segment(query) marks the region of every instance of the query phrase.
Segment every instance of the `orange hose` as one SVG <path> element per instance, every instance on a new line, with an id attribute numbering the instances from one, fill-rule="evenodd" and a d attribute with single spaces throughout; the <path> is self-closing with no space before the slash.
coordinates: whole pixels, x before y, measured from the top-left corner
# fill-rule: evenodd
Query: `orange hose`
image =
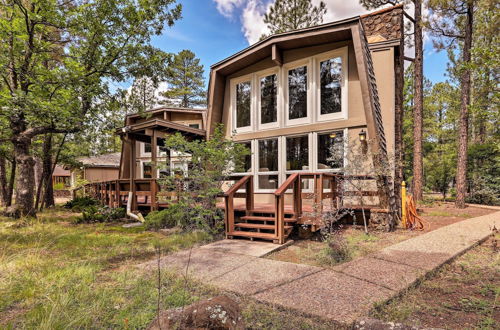
<path id="1" fill-rule="evenodd" d="M 428 222 L 418 215 L 417 211 L 416 204 L 412 196 L 408 196 L 406 200 L 406 210 L 407 208 L 406 217 L 406 222 L 402 222 L 406 224 L 406 229 L 415 230 L 423 230 L 430 228 L 430 224 Z"/>

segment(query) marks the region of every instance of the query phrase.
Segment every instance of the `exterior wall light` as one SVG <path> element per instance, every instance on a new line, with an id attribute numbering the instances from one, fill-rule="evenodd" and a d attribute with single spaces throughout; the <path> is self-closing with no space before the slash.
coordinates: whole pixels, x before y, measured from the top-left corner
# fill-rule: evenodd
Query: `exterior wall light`
<path id="1" fill-rule="evenodd" d="M 366 132 L 362 129 L 360 133 L 359 132 L 359 137 L 360 141 L 364 142 L 365 140 L 366 142 Z"/>
<path id="2" fill-rule="evenodd" d="M 330 133 L 329 137 L 333 139 L 337 137 L 337 133 L 335 132 L 331 132 L 333 133 Z"/>

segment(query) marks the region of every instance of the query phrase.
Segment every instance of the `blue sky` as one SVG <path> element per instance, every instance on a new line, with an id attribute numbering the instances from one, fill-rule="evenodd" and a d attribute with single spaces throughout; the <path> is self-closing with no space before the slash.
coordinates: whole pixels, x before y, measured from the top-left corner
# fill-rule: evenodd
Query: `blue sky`
<path id="1" fill-rule="evenodd" d="M 173 27 L 165 29 L 163 35 L 153 38 L 153 44 L 166 52 L 178 52 L 184 49 L 188 49 L 194 52 L 205 68 L 205 74 L 207 85 L 210 66 L 215 63 L 246 47 L 257 39 L 266 27 L 262 21 L 262 16 L 271 0 L 180 0 L 183 6 L 183 18 L 175 23 Z M 447 54 L 443 51 L 438 53 L 434 51 L 430 42 L 425 42 L 424 73 L 433 83 L 446 80 L 445 74 L 447 59 Z M 357 0 L 327 0 L 328 11 L 325 22 L 353 16 L 367 12 L 359 5 Z"/>

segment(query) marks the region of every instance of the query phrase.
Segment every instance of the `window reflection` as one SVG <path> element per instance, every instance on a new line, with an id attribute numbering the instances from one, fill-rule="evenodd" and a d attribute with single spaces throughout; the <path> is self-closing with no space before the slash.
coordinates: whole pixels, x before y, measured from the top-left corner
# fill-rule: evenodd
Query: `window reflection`
<path id="1" fill-rule="evenodd" d="M 318 165 L 318 170 L 343 168 L 344 164 L 344 140 L 342 131 L 337 131 L 339 132 L 335 132 L 324 134 L 318 134 Z"/>
<path id="2" fill-rule="evenodd" d="M 239 127 L 245 127 L 250 126 L 251 97 L 251 84 L 249 81 L 247 82 L 240 83 L 236 85 L 236 125 L 239 129 Z"/>
<path id="3" fill-rule="evenodd" d="M 309 170 L 309 156 L 308 136 L 302 136 L 298 137 L 286 137 L 286 170 Z"/>
<path id="4" fill-rule="evenodd" d="M 289 119 L 295 119 L 307 117 L 307 66 L 296 68 L 288 71 L 288 89 Z"/>
<path id="5" fill-rule="evenodd" d="M 341 112 L 341 83 L 342 65 L 341 58 L 332 58 L 334 59 L 329 59 L 320 63 L 320 84 L 321 114 L 329 114 L 339 112 Z"/>
<path id="6" fill-rule="evenodd" d="M 261 115 L 261 123 L 263 124 L 277 122 L 277 76 L 274 74 L 269 76 L 263 77 L 260 81 L 260 89 L 261 93 L 260 97 Z"/>

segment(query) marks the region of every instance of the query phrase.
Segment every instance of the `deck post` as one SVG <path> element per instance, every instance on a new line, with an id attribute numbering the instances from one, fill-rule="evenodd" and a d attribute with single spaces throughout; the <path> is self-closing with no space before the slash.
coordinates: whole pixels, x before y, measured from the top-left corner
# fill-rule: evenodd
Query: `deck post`
<path id="1" fill-rule="evenodd" d="M 151 169 L 152 173 L 151 174 L 152 179 L 150 182 L 150 205 L 151 211 L 157 210 L 157 201 L 156 197 L 157 191 L 157 180 L 158 176 L 157 169 L 157 130 L 153 129 L 151 140 L 151 164 L 152 162 Z"/>
<path id="2" fill-rule="evenodd" d="M 120 189 L 120 185 L 119 180 L 115 180 L 115 207 L 121 207 L 121 202 Z"/>
<path id="3" fill-rule="evenodd" d="M 294 214 L 297 219 L 298 222 L 300 218 L 302 213 L 302 201 L 301 196 L 302 192 L 301 191 L 301 178 L 300 173 L 297 179 L 294 183 L 293 194 L 293 200 Z"/>
<path id="4" fill-rule="evenodd" d="M 253 178 L 249 178 L 251 179 L 247 180 L 246 187 L 246 215 L 250 215 L 251 212 L 254 208 L 254 193 Z"/>
<path id="5" fill-rule="evenodd" d="M 136 140 L 129 133 L 128 138 L 128 140 L 130 144 L 130 153 L 131 151 L 130 160 L 130 186 L 129 188 L 132 193 L 131 210 L 133 211 L 137 210 L 136 188 L 135 184 L 136 170 L 137 170 L 136 165 Z"/>

